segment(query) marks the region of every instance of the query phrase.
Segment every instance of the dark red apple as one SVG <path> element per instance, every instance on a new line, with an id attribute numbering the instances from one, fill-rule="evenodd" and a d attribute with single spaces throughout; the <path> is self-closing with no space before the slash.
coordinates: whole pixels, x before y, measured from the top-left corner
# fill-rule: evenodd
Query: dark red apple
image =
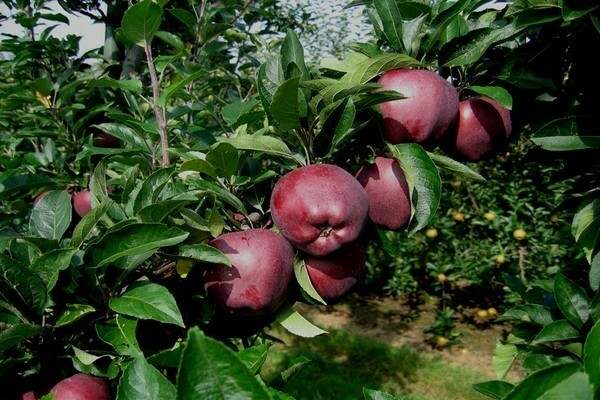
<path id="1" fill-rule="evenodd" d="M 485 97 L 478 96 L 461 101 L 459 105 L 459 119 L 455 130 L 445 138 L 443 143 L 440 147 L 455 158 L 475 162 L 497 154 L 505 147 L 512 132 L 512 124 L 510 111 L 493 100 Z"/>
<path id="2" fill-rule="evenodd" d="M 405 175 L 397 161 L 393 158 L 381 157 L 375 157 L 375 164 L 365 165 L 356 173 L 356 178 L 365 189 L 369 200 L 369 218 L 377 225 L 392 230 L 402 230 L 408 223 L 411 216 L 411 204 L 408 185 L 406 180 Z"/>
<path id="3" fill-rule="evenodd" d="M 33 201 L 33 205 L 35 206 L 43 197 L 47 195 L 50 191 L 45 191 L 43 192 L 42 192 L 35 197 Z"/>
<path id="4" fill-rule="evenodd" d="M 336 300 L 347 294 L 361 278 L 365 270 L 366 255 L 364 246 L 359 241 L 355 241 L 339 249 L 335 252 L 321 257 L 306 255 L 304 259 L 308 274 L 313 285 L 318 294 L 325 300 Z"/>
<path id="5" fill-rule="evenodd" d="M 202 279 L 207 293 L 226 311 L 243 315 L 264 315 L 275 311 L 285 300 L 293 274 L 294 251 L 291 245 L 283 236 L 268 229 L 258 228 L 224 234 L 211 241 L 210 245 L 221 251 L 231 261 L 232 267 L 222 264 L 209 267 L 203 272 Z"/>
<path id="6" fill-rule="evenodd" d="M 103 379 L 84 373 L 78 373 L 76 374 L 64 379 L 53 386 L 48 393 L 55 393 L 54 400 L 111 400 L 111 395 L 110 390 L 107 384 Z"/>
<path id="7" fill-rule="evenodd" d="M 80 191 L 73 194 L 72 197 L 73 207 L 77 214 L 81 217 L 85 216 L 92 208 L 91 202 L 90 193 L 86 188 Z"/>
<path id="8" fill-rule="evenodd" d="M 384 133 L 386 137 L 392 144 L 405 143 L 419 143 L 429 147 L 435 147 L 439 139 L 454 126 L 458 113 L 459 98 L 456 90 L 449 82 L 433 71 L 416 69 L 398 69 L 385 72 L 377 82 L 383 85 L 383 90 L 393 90 L 401 93 L 408 98 L 381 103 L 380 107 L 383 119 Z"/>
<path id="9" fill-rule="evenodd" d="M 30 391 L 25 393 L 21 396 L 21 400 L 37 400 L 37 399 L 34 392 L 32 391 Z"/>
<path id="10" fill-rule="evenodd" d="M 301 167 L 286 174 L 275 184 L 270 201 L 270 207 L 273 221 L 282 234 L 296 247 L 309 254 L 318 256 L 328 254 L 357 239 L 368 220 L 368 199 L 365 190 L 352 175 L 340 167 L 330 164 L 315 164 Z"/>
<path id="11" fill-rule="evenodd" d="M 108 148 L 119 148 L 121 145 L 119 139 L 105 132 L 98 129 L 93 129 L 93 144 L 95 147 Z"/>

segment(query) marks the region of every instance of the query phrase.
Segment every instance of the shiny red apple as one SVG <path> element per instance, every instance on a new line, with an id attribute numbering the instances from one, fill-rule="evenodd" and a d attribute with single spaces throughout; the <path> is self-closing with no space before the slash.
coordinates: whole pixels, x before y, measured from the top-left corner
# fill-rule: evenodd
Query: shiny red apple
<path id="1" fill-rule="evenodd" d="M 72 199 L 73 207 L 77 214 L 81 217 L 85 216 L 92 208 L 90 194 L 89 190 L 84 189 L 78 192 L 77 192 L 72 195 Z"/>

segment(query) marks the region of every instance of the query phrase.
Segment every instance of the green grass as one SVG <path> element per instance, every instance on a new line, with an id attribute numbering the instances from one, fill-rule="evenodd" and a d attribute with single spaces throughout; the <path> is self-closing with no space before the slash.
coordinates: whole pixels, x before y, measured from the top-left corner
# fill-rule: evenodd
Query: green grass
<path id="1" fill-rule="evenodd" d="M 328 335 L 310 339 L 290 338 L 290 345 L 273 347 L 262 373 L 263 379 L 268 382 L 281 382 L 280 373 L 300 359 L 306 358 L 312 360 L 306 364 L 287 381 L 279 389 L 299 400 L 342 400 L 365 399 L 362 393 L 363 387 L 379 390 L 392 394 L 404 400 L 480 400 L 488 398 L 475 392 L 471 387 L 473 383 L 488 380 L 477 372 L 450 365 L 439 358 L 407 346 L 396 348 L 380 342 L 371 341 L 342 331 L 331 331 Z"/>

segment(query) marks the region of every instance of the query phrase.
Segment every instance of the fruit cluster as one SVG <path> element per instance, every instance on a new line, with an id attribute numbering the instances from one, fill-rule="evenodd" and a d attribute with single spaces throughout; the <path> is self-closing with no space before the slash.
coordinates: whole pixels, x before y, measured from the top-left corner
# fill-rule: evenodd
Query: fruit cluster
<path id="1" fill-rule="evenodd" d="M 278 231 L 260 228 L 222 234 L 210 243 L 228 257 L 232 266 L 220 265 L 203 270 L 203 284 L 208 293 L 226 312 L 245 315 L 263 315 L 272 313 L 286 300 L 293 277 L 295 253 L 304 266 L 316 293 L 325 301 L 335 301 L 349 292 L 365 271 L 365 244 L 360 235 L 369 221 L 379 228 L 396 231 L 406 228 L 411 217 L 411 202 L 407 180 L 398 161 L 382 152 L 371 164 L 363 165 L 354 175 L 334 164 L 314 164 L 301 167 L 287 173 L 274 185 L 270 200 L 270 210 L 273 223 Z M 477 161 L 496 153 L 507 140 L 511 132 L 510 112 L 489 98 L 475 97 L 459 102 L 458 93 L 451 84 L 431 70 L 399 69 L 384 73 L 379 80 L 383 90 L 397 90 L 408 98 L 382 103 L 381 110 L 384 134 L 389 143 L 418 143 L 429 149 L 439 147 L 456 158 Z"/>

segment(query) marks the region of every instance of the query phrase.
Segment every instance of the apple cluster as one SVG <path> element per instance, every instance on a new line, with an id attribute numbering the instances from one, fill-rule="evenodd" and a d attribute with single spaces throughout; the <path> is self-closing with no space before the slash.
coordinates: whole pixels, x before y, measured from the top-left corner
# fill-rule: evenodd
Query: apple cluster
<path id="1" fill-rule="evenodd" d="M 398 231 L 407 227 L 411 217 L 411 202 L 407 180 L 397 160 L 383 151 L 371 163 L 361 166 L 354 175 L 339 166 L 325 163 L 302 166 L 283 175 L 274 185 L 270 199 L 270 213 L 275 229 L 257 228 L 222 234 L 210 243 L 230 260 L 231 266 L 219 265 L 205 269 L 202 274 L 204 289 L 227 313 L 247 316 L 271 314 L 286 301 L 294 276 L 294 259 L 303 262 L 313 287 L 322 299 L 329 302 L 339 300 L 351 290 L 365 272 L 366 250 L 362 234 L 368 222 L 382 229 Z M 407 98 L 380 104 L 385 138 L 391 143 L 418 143 L 428 149 L 440 147 L 456 158 L 477 161 L 494 154 L 508 139 L 511 129 L 510 112 L 491 99 L 475 97 L 460 101 L 454 86 L 433 71 L 415 69 L 398 69 L 384 73 L 378 81 L 384 89 L 401 92 Z"/>

